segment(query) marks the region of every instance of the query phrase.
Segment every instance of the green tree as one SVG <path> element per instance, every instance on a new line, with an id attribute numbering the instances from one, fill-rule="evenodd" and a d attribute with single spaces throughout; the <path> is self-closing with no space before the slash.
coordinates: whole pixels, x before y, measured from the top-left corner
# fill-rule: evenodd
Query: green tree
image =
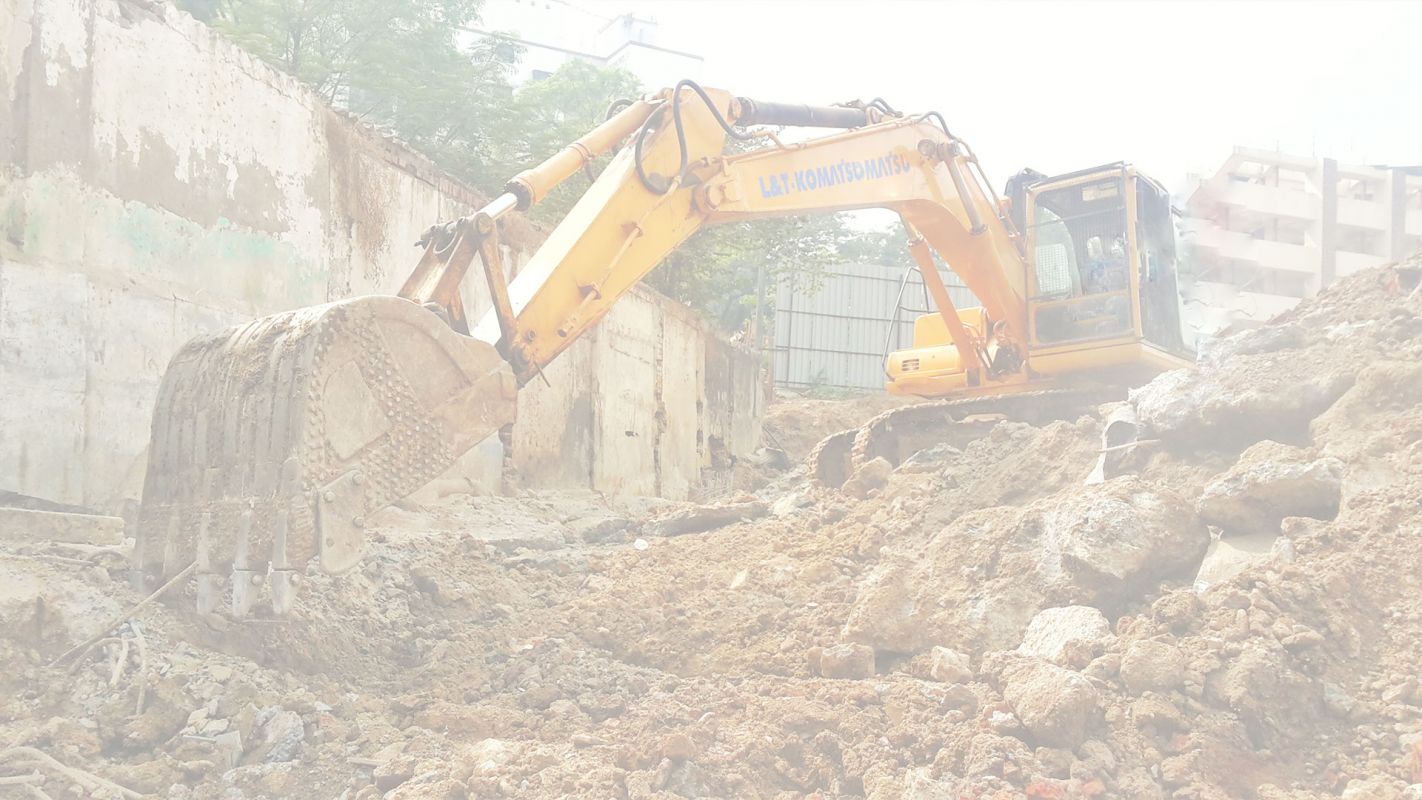
<path id="1" fill-rule="evenodd" d="M 912 258 L 907 251 L 907 233 L 901 221 L 895 220 L 889 228 L 878 230 L 864 230 L 858 231 L 848 238 L 840 254 L 845 261 L 896 267 L 907 267 L 913 264 Z"/>
<path id="2" fill-rule="evenodd" d="M 519 53 L 510 40 L 485 36 L 462 48 L 456 37 L 460 29 L 477 20 L 478 0 L 178 0 L 182 6 L 249 51 L 307 83 L 328 102 L 345 107 L 360 118 L 387 127 L 461 177 L 474 180 L 492 173 L 489 137 L 510 123 L 508 72 Z"/>
<path id="3" fill-rule="evenodd" d="M 632 74 L 619 68 L 607 68 L 571 59 L 546 79 L 526 83 L 514 92 L 506 124 L 501 126 L 500 134 L 491 144 L 494 160 L 503 171 L 501 181 L 551 156 L 604 121 L 610 104 L 615 100 L 635 97 L 641 93 L 641 86 Z M 574 176 L 556 189 L 532 211 L 532 217 L 543 222 L 552 222 L 562 218 L 589 184 L 587 179 Z M 594 176 L 600 171 L 596 163 L 590 172 Z M 606 156 L 599 163 L 606 164 Z"/>

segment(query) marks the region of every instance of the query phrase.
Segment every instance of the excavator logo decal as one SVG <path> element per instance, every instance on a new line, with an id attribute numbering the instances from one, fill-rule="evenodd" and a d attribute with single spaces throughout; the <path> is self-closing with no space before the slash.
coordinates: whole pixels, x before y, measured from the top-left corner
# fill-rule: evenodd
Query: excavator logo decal
<path id="1" fill-rule="evenodd" d="M 763 200 L 801 192 L 823 189 L 842 184 L 882 178 L 907 172 L 911 167 L 907 158 L 898 154 L 890 153 L 883 157 L 858 160 L 844 160 L 828 165 L 765 176 L 756 177 Z"/>

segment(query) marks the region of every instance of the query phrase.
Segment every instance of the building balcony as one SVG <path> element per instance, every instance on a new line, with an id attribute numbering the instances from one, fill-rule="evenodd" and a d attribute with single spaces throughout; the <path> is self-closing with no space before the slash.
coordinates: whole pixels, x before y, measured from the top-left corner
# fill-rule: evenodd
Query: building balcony
<path id="1" fill-rule="evenodd" d="M 1212 258 L 1242 262 L 1258 267 L 1311 275 L 1318 275 L 1321 263 L 1321 250 L 1313 245 L 1286 243 L 1252 237 L 1244 233 L 1228 230 L 1207 223 L 1199 225 L 1190 241 L 1195 246 L 1205 251 Z"/>
<path id="2" fill-rule="evenodd" d="M 1258 215 L 1284 217 L 1312 222 L 1319 218 L 1321 211 L 1321 202 L 1318 194 L 1295 189 L 1228 180 L 1226 176 L 1213 180 L 1206 195 L 1208 199 L 1227 206 L 1244 209 Z"/>

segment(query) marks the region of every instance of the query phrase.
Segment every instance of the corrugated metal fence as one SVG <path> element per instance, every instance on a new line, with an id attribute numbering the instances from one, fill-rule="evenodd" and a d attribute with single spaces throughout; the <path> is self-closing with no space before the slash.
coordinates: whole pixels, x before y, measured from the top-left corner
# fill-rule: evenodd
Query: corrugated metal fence
<path id="1" fill-rule="evenodd" d="M 812 276 L 792 273 L 784 276 L 777 287 L 772 358 L 775 385 L 793 389 L 826 388 L 881 391 L 884 383 L 883 363 L 886 352 L 911 346 L 913 318 L 930 309 L 918 271 L 908 270 L 906 286 L 904 268 L 875 265 L 839 264 L 820 274 L 818 290 L 808 288 Z M 979 305 L 977 300 L 954 274 L 943 272 L 943 278 L 953 302 L 960 308 Z M 901 287 L 903 309 L 894 323 Z"/>

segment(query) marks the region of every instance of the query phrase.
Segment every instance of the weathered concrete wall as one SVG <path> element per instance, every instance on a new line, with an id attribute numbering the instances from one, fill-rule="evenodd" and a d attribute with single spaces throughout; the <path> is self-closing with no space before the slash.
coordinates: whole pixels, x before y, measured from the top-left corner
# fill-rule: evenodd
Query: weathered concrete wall
<path id="1" fill-rule="evenodd" d="M 732 457 L 752 453 L 759 445 L 764 398 L 757 356 L 727 344 L 710 333 L 702 320 L 688 309 L 651 291 L 637 289 L 605 318 L 591 334 L 568 350 L 547 370 L 549 384 L 531 383 L 521 395 L 513 448 L 514 466 L 525 479 L 535 475 L 540 486 L 587 486 L 615 493 L 686 497 L 712 473 L 730 466 Z"/>
<path id="2" fill-rule="evenodd" d="M 288 77 L 268 68 L 191 18 L 163 4 L 125 0 L 10 0 L 0 5 L 0 397 L 0 487 L 57 501 L 105 507 L 138 490 L 153 398 L 166 361 L 188 337 L 275 311 L 363 293 L 394 291 L 418 253 L 411 245 L 428 225 L 464 214 L 482 199 L 399 145 L 357 126 Z M 710 425 L 698 358 L 656 381 L 661 356 L 717 348 L 704 328 L 650 292 L 640 292 L 617 309 L 605 326 L 548 371 L 554 386 L 528 391 L 516 432 L 515 458 L 527 481 L 681 496 L 712 461 L 699 435 Z M 475 317 L 489 305 L 481 283 L 465 286 L 465 305 Z M 500 459 L 486 448 L 465 467 L 486 470 Z M 747 399 L 743 413 L 756 415 L 759 403 Z"/>

